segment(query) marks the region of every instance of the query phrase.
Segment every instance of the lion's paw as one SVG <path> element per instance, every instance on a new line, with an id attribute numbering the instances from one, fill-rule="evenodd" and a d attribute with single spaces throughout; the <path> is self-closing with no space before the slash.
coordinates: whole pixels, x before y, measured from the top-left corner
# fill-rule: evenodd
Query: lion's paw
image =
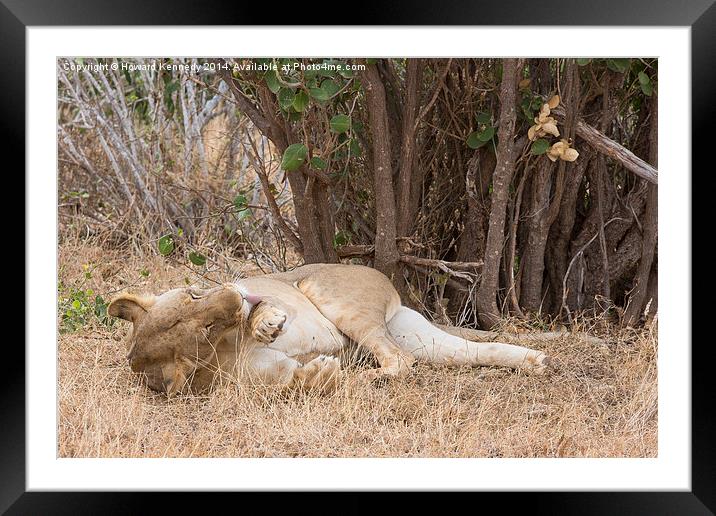
<path id="1" fill-rule="evenodd" d="M 340 361 L 337 357 L 321 355 L 306 363 L 296 374 L 305 388 L 316 389 L 325 392 L 329 392 L 333 390 L 337 387 L 340 377 Z"/>
<path id="2" fill-rule="evenodd" d="M 261 342 L 268 344 L 272 343 L 281 333 L 287 318 L 286 314 L 282 311 L 274 307 L 268 305 L 257 308 L 260 311 L 255 314 L 252 333 L 255 338 Z"/>
<path id="3" fill-rule="evenodd" d="M 540 375 L 546 373 L 552 369 L 553 365 L 552 360 L 550 356 L 542 352 L 538 352 L 535 356 L 528 357 L 528 369 L 531 373 Z"/>

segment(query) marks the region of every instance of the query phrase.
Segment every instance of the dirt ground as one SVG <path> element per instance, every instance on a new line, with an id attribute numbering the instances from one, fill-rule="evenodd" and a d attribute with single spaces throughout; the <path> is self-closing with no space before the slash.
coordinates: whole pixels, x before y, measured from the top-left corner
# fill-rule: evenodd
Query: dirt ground
<path id="1" fill-rule="evenodd" d="M 171 399 L 148 390 L 127 365 L 123 341 L 129 332 L 129 323 L 117 320 L 109 327 L 84 309 L 99 310 L 119 291 L 156 292 L 202 280 L 190 267 L 161 257 L 142 258 L 77 242 L 65 242 L 59 248 L 58 309 L 59 412 L 58 449 L 59 457 L 655 457 L 657 453 L 657 328 L 623 331 L 591 328 L 606 340 L 606 345 L 593 344 L 576 337 L 529 344 L 552 355 L 557 367 L 547 376 L 534 376 L 501 368 L 441 368 L 419 364 L 410 377 L 376 386 L 356 382 L 357 369 L 347 369 L 345 382 L 330 396 L 301 393 L 283 395 L 269 388 L 228 385 L 206 396 L 189 395 Z M 237 262 L 217 266 L 211 277 L 226 282 L 238 273 L 249 275 L 259 273 L 255 266 Z M 92 301 L 100 294 L 103 302 Z"/>

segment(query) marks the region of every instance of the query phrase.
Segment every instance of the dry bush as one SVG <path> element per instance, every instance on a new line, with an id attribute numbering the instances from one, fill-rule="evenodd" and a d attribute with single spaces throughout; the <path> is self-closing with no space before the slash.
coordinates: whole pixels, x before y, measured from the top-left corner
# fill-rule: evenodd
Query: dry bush
<path id="1" fill-rule="evenodd" d="M 330 396 L 305 393 L 283 395 L 268 387 L 227 385 L 205 396 L 186 395 L 171 399 L 148 390 L 126 362 L 123 341 L 130 327 L 120 320 L 109 328 L 95 318 L 75 332 L 60 334 L 58 346 L 59 457 L 655 457 L 657 453 L 657 421 L 656 326 L 641 330 L 618 330 L 604 323 L 609 335 L 606 345 L 591 344 L 575 338 L 529 344 L 554 356 L 557 367 L 550 376 L 533 376 L 501 368 L 442 368 L 420 364 L 408 378 L 376 386 L 357 383 L 357 369 L 348 369 L 341 387 Z M 103 246 L 99 237 L 85 241 L 68 233 L 59 250 L 60 280 L 64 290 L 88 288 L 109 298 L 119 290 L 159 292 L 186 283 L 231 280 L 235 274 L 257 274 L 261 271 L 252 263 L 225 256 L 212 272 L 199 275 L 180 261 Z M 581 327 L 597 330 L 592 322 L 584 320 Z"/>

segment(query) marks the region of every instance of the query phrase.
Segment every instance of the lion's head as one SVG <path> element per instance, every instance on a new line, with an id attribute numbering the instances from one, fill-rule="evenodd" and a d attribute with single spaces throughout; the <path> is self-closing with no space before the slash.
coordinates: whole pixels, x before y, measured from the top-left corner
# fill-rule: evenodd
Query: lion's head
<path id="1" fill-rule="evenodd" d="M 242 294 L 234 284 L 225 284 L 211 289 L 200 289 L 193 287 L 174 289 L 159 296 L 142 296 L 123 294 L 114 299 L 108 307 L 108 314 L 133 322 L 127 357 L 133 371 L 145 374 L 149 388 L 170 394 L 188 390 L 197 371 L 209 367 L 214 358 L 216 343 L 231 329 L 245 321 L 252 307 L 258 300 Z"/>

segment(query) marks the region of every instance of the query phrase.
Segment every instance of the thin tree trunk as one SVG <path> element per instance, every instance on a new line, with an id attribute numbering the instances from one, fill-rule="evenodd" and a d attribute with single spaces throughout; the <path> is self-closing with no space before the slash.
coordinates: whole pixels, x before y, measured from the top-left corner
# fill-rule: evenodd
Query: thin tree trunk
<path id="1" fill-rule="evenodd" d="M 385 89 L 380 77 L 377 67 L 373 64 L 367 64 L 361 76 L 365 87 L 373 151 L 374 177 L 376 213 L 375 268 L 392 278 L 399 258 L 396 242 L 396 208 L 392 180 L 391 157 L 391 146 L 386 101 Z"/>
<path id="2" fill-rule="evenodd" d="M 527 215 L 528 234 L 524 254 L 520 263 L 523 271 L 520 294 L 521 306 L 528 312 L 537 313 L 540 309 L 542 294 L 542 283 L 544 272 L 544 257 L 549 229 L 548 212 L 554 164 L 544 156 L 542 156 L 533 177 L 532 183 L 531 210 Z"/>
<path id="3" fill-rule="evenodd" d="M 546 260 L 550 284 L 552 288 L 552 310 L 556 315 L 560 310 L 562 299 L 562 291 L 561 287 L 567 268 L 569 245 L 576 219 L 580 187 L 586 171 L 592 158 L 592 151 L 588 149 L 581 152 L 580 156 L 570 174 L 566 176 L 564 190 L 557 218 L 551 228 L 546 253 Z"/>
<path id="4" fill-rule="evenodd" d="M 473 155 L 468 162 L 466 173 L 466 211 L 464 217 L 464 227 L 460 235 L 456 257 L 456 261 L 468 261 L 482 258 L 484 254 L 487 223 L 486 219 L 489 214 L 488 195 L 489 184 L 495 167 L 494 154 L 488 149 L 484 147 L 474 151 Z M 447 294 L 450 298 L 448 309 L 453 313 L 458 311 L 464 302 L 467 295 L 463 289 L 453 289 L 448 287 Z"/>
<path id="5" fill-rule="evenodd" d="M 498 322 L 500 315 L 496 301 L 500 268 L 500 259 L 504 242 L 504 230 L 509 187 L 515 168 L 515 154 L 513 141 L 516 118 L 517 81 L 519 65 L 518 59 L 504 59 L 503 64 L 503 71 L 500 89 L 500 110 L 497 153 L 495 158 L 497 162 L 493 176 L 493 188 L 489 228 L 487 237 L 482 280 L 478 289 L 476 302 L 481 326 L 492 327 Z"/>
<path id="6" fill-rule="evenodd" d="M 639 266 L 634 280 L 635 284 L 627 304 L 624 320 L 625 326 L 633 326 L 639 322 L 646 304 L 651 271 L 654 258 L 657 237 L 658 219 L 658 185 L 649 183 L 648 188 L 645 215 L 643 224 L 644 230 L 643 235 L 641 256 Z M 658 110 L 657 95 L 655 91 L 651 99 L 650 105 L 649 162 L 656 168 L 658 167 Z"/>
<path id="7" fill-rule="evenodd" d="M 399 236 L 408 236 L 412 230 L 413 218 L 410 202 L 411 193 L 412 173 L 416 155 L 416 121 L 422 75 L 423 61 L 419 59 L 407 59 L 405 98 L 402 122 L 402 138 L 397 189 L 397 232 Z"/>

